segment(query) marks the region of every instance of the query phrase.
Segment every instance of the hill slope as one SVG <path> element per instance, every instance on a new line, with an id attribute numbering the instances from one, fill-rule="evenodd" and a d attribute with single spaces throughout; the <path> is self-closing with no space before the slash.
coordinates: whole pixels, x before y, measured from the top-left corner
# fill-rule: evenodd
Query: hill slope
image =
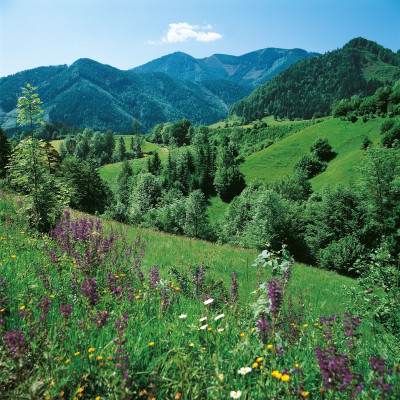
<path id="1" fill-rule="evenodd" d="M 316 139 L 326 137 L 337 155 L 333 160 L 329 162 L 326 171 L 318 175 L 311 180 L 314 190 L 318 190 L 326 183 L 334 184 L 338 183 L 349 184 L 356 181 L 358 176 L 357 167 L 363 155 L 361 147 L 364 138 L 368 137 L 373 143 L 377 143 L 381 138 L 380 131 L 381 124 L 385 119 L 377 118 L 364 123 L 360 120 L 354 123 L 337 119 L 325 119 L 321 122 L 308 127 L 282 140 L 259 152 L 250 155 L 240 167 L 241 172 L 245 175 L 246 182 L 256 179 L 265 182 L 270 182 L 283 176 L 292 174 L 294 165 L 299 161 L 302 156 L 310 154 L 310 148 Z"/>
<path id="2" fill-rule="evenodd" d="M 236 115 L 250 121 L 263 118 L 268 115 L 273 115 L 281 117 L 310 119 L 315 111 L 329 116 L 332 103 L 337 99 L 348 98 L 354 95 L 364 97 L 373 94 L 377 88 L 386 84 L 392 84 L 400 75 L 400 56 L 374 42 L 361 38 L 357 38 L 352 40 L 341 49 L 329 52 L 319 57 L 315 57 L 301 61 L 291 66 L 280 74 L 254 91 L 250 96 L 241 100 L 233 105 L 229 112 L 230 116 Z"/>
<path id="3" fill-rule="evenodd" d="M 70 66 L 42 67 L 12 75 L 0 79 L 0 122 L 5 129 L 15 127 L 15 107 L 22 87 L 29 83 L 37 87 L 45 112 L 45 119 L 64 122 L 68 124 L 102 130 L 111 129 L 119 131 L 129 131 L 134 118 L 138 119 L 146 129 L 158 123 L 177 120 L 185 117 L 198 124 L 208 124 L 225 118 L 227 111 L 227 104 L 210 90 L 200 84 L 176 79 L 162 73 L 142 73 L 131 71 L 124 71 L 87 59 L 80 59 Z"/>
<path id="4" fill-rule="evenodd" d="M 300 60 L 307 59 L 319 54 L 299 49 L 292 49 L 266 48 L 239 56 L 235 56 L 222 54 L 217 54 L 201 59 L 197 59 L 185 53 L 177 52 L 167 55 L 135 68 L 133 70 L 144 72 L 162 72 L 167 74 L 176 78 L 188 80 L 195 82 L 200 82 L 212 80 L 225 80 L 230 81 L 245 87 L 256 88 L 293 64 Z"/>

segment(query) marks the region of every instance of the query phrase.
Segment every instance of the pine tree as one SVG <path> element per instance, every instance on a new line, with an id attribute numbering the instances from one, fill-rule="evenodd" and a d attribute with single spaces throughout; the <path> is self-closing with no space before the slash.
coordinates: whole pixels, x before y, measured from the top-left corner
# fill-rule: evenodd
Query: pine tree
<path id="1" fill-rule="evenodd" d="M 6 174 L 6 165 L 8 164 L 11 153 L 11 146 L 9 141 L 1 126 L 0 127 L 0 179 L 4 178 Z"/>

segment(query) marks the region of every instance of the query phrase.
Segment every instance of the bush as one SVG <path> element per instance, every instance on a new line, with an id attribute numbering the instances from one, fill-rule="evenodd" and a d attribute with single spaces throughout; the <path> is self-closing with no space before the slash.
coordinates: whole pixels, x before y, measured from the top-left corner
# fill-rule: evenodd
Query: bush
<path id="1" fill-rule="evenodd" d="M 327 162 L 333 158 L 336 154 L 336 153 L 332 151 L 332 147 L 329 143 L 327 139 L 328 138 L 318 138 L 313 144 L 310 149 L 310 150 L 314 156 L 315 155 L 320 161 L 325 161 Z"/>
<path id="2" fill-rule="evenodd" d="M 320 249 L 319 256 L 320 266 L 325 269 L 334 270 L 339 273 L 348 274 L 356 260 L 363 254 L 365 248 L 355 236 L 347 236 L 331 243 L 323 249 Z"/>
<path id="3" fill-rule="evenodd" d="M 294 170 L 297 171 L 304 173 L 307 179 L 310 179 L 317 175 L 326 170 L 327 166 L 328 165 L 324 162 L 320 161 L 316 156 L 312 155 L 310 156 L 306 155 L 301 158 L 298 163 L 294 166 Z"/>

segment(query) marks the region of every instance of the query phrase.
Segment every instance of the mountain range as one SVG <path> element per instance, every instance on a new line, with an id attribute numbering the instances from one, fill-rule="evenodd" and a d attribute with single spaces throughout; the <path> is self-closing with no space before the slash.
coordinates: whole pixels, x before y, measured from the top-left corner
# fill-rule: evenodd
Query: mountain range
<path id="1" fill-rule="evenodd" d="M 303 50 L 263 49 L 239 57 L 221 54 L 198 60 L 184 53 L 174 53 L 128 71 L 124 71 L 89 59 L 79 59 L 70 66 L 64 65 L 35 68 L 0 78 L 0 124 L 7 130 L 16 129 L 16 106 L 21 90 L 28 83 L 38 87 L 38 91 L 45 113 L 45 120 L 58 121 L 81 127 L 90 127 L 100 130 L 110 129 L 121 132 L 130 131 L 133 119 L 138 118 L 144 131 L 159 123 L 187 118 L 196 124 L 210 124 L 226 118 L 229 106 L 249 94 L 256 87 L 298 60 L 316 55 Z"/>

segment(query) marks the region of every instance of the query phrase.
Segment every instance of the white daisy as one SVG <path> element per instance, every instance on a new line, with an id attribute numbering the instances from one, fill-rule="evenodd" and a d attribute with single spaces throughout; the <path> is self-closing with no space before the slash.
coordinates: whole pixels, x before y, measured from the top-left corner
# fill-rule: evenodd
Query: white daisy
<path id="1" fill-rule="evenodd" d="M 213 319 L 216 321 L 224 317 L 225 315 L 226 314 L 221 314 L 217 316 Z"/>
<path id="2" fill-rule="evenodd" d="M 208 324 L 206 324 L 202 326 L 198 329 L 202 330 L 205 330 L 208 326 Z"/>
<path id="3" fill-rule="evenodd" d="M 205 321 L 206 319 L 207 321 L 207 316 L 204 316 L 206 317 L 202 317 L 202 318 L 198 320 L 201 322 Z"/>
<path id="4" fill-rule="evenodd" d="M 234 399 L 236 399 L 240 397 L 242 393 L 239 389 L 238 391 L 231 391 L 230 393 L 230 397 Z"/>
<path id="5" fill-rule="evenodd" d="M 245 375 L 250 372 L 251 372 L 251 368 L 249 367 L 243 367 L 239 369 L 238 372 L 241 375 Z"/>
<path id="6" fill-rule="evenodd" d="M 224 328 L 218 328 L 217 331 L 220 332 L 224 331 Z"/>
<path id="7" fill-rule="evenodd" d="M 187 317 L 187 315 L 186 314 L 182 314 L 178 316 L 180 317 L 179 318 L 183 319 Z"/>
<path id="8" fill-rule="evenodd" d="M 203 304 L 206 305 L 210 304 L 215 300 L 211 298 L 205 301 L 204 302 Z"/>

